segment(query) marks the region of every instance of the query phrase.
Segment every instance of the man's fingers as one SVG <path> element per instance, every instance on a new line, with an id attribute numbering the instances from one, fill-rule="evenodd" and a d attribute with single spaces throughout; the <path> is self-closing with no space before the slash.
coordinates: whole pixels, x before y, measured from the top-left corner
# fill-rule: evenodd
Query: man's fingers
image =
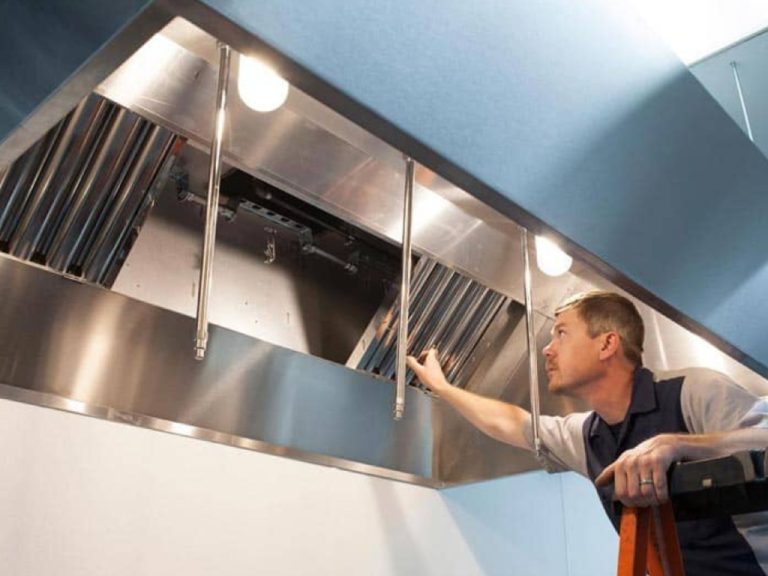
<path id="1" fill-rule="evenodd" d="M 406 364 L 413 372 L 421 384 L 436 395 L 444 384 L 444 376 L 437 357 L 437 351 L 435 347 L 421 352 L 418 358 L 410 355 L 406 357 Z"/>
<path id="2" fill-rule="evenodd" d="M 638 459 L 628 453 L 625 457 L 626 462 L 624 469 L 626 475 L 625 480 L 625 487 L 624 491 L 619 493 L 619 497 L 626 495 L 632 500 L 636 500 L 642 498 L 642 493 L 640 481 L 640 476 L 642 468 L 639 465 Z"/>
<path id="3" fill-rule="evenodd" d="M 595 482 L 596 486 L 601 487 L 606 486 L 610 484 L 614 481 L 614 474 L 615 464 L 611 464 L 603 470 L 601 474 L 596 478 Z"/>
<path id="4" fill-rule="evenodd" d="M 433 347 L 429 349 L 424 353 L 425 357 L 425 358 L 424 362 L 431 361 L 437 364 L 439 364 L 438 355 L 437 349 Z"/>
<path id="5" fill-rule="evenodd" d="M 432 359 L 437 360 L 438 352 L 437 348 L 433 347 L 422 351 L 417 357 L 413 356 L 409 356 L 406 358 L 412 358 L 416 362 L 422 365 L 426 363 L 428 359 Z"/>
<path id="6" fill-rule="evenodd" d="M 667 470 L 659 462 L 654 467 L 654 486 L 657 499 L 660 504 L 667 502 L 669 498 L 668 494 L 667 475 Z"/>
<path id="7" fill-rule="evenodd" d="M 419 371 L 422 367 L 422 366 L 415 357 L 411 356 L 406 356 L 406 362 L 407 366 L 418 375 Z"/>
<path id="8" fill-rule="evenodd" d="M 651 439 L 624 453 L 612 464 L 605 469 L 595 480 L 596 487 L 604 487 L 613 482 L 614 492 L 614 498 L 626 505 L 639 507 L 659 505 L 669 500 L 667 476 L 667 469 L 672 456 L 657 446 L 658 442 Z"/>
<path id="9" fill-rule="evenodd" d="M 418 357 L 410 355 L 406 356 L 406 361 L 410 362 L 409 367 L 413 368 L 413 365 L 417 365 L 422 366 L 424 365 L 427 359 L 429 354 L 429 350 L 423 350 L 418 356 Z"/>
<path id="10" fill-rule="evenodd" d="M 628 483 L 628 476 L 624 467 L 620 466 L 614 471 L 614 499 L 619 500 L 626 504 L 632 496 L 629 492 Z"/>

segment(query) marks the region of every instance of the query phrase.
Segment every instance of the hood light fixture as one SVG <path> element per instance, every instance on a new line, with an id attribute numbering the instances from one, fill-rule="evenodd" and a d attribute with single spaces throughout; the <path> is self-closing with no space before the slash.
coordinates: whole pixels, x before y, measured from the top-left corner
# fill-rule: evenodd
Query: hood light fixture
<path id="1" fill-rule="evenodd" d="M 545 274 L 553 277 L 562 275 L 568 271 L 572 264 L 572 258 L 559 248 L 559 246 L 549 239 L 541 236 L 535 236 L 536 257 L 538 268 Z"/>
<path id="2" fill-rule="evenodd" d="M 259 60 L 241 54 L 239 60 L 238 89 L 241 100 L 253 110 L 261 112 L 270 112 L 280 107 L 287 98 L 289 87 L 288 82 L 277 74 L 272 68 Z"/>

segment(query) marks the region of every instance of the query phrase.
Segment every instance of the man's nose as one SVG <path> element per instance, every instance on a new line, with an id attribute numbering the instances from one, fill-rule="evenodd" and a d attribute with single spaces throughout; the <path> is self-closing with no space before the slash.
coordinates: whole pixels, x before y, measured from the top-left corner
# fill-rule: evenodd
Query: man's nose
<path id="1" fill-rule="evenodd" d="M 543 353 L 545 357 L 549 358 L 553 353 L 553 342 L 548 343 L 543 349 Z"/>

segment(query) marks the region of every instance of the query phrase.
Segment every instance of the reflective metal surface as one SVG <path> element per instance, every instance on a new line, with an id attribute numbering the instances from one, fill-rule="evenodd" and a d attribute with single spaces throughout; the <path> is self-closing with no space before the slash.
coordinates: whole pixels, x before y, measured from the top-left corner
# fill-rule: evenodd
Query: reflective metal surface
<path id="1" fill-rule="evenodd" d="M 536 343 L 533 310 L 532 275 L 529 245 L 529 234 L 528 230 L 521 230 L 521 241 L 522 259 L 524 263 L 524 280 L 525 304 L 527 357 L 529 369 L 532 433 L 534 451 L 537 458 L 541 457 L 542 453 L 540 434 L 540 400 L 537 356 L 538 350 Z"/>
<path id="2" fill-rule="evenodd" d="M 195 358 L 200 361 L 204 358 L 208 339 L 208 303 L 212 277 L 212 271 L 216 237 L 222 164 L 221 153 L 227 115 L 227 102 L 231 54 L 230 47 L 219 42 L 219 60 L 214 129 L 210 149 L 210 163 L 206 203 L 206 214 L 197 307 L 197 327 L 195 343 Z"/>
<path id="3" fill-rule="evenodd" d="M 110 285 L 119 271 L 156 195 L 176 157 L 182 142 L 172 134 L 95 95 L 84 100 L 42 139 L 10 166 L 0 189 L 0 249 L 22 259 L 30 259 L 58 271 L 82 277 L 90 282 Z"/>
<path id="4" fill-rule="evenodd" d="M 188 425 L 107 407 L 93 406 L 55 394 L 22 388 L 0 383 L 0 398 L 74 413 L 155 430 L 194 438 L 294 459 L 306 462 L 404 482 L 411 484 L 435 487 L 437 483 L 424 477 L 354 461 L 308 452 L 285 446 L 281 446 L 257 440 Z"/>
<path id="5" fill-rule="evenodd" d="M 0 257 L 0 379 L 2 396 L 106 417 L 254 449 L 263 449 L 269 443 L 269 452 L 290 455 L 353 470 L 362 470 L 399 479 L 431 476 L 430 400 L 415 390 L 407 390 L 409 411 L 397 425 L 391 419 L 391 387 L 373 378 L 326 361 L 297 353 L 214 326 L 207 361 L 198 364 L 189 352 L 190 335 L 194 330 L 194 320 L 97 288 L 77 284 L 53 274 Z M 18 394 L 17 389 L 41 394 Z"/>
<path id="6" fill-rule="evenodd" d="M 489 289 L 458 273 L 426 257 L 422 257 L 414 268 L 414 274 L 409 284 L 410 290 L 407 339 L 404 353 L 416 355 L 433 347 L 438 348 L 438 357 L 448 380 L 455 386 L 465 387 L 475 365 L 485 354 L 481 344 L 497 316 L 502 313 L 519 320 L 521 306 L 515 301 Z M 375 316 L 368 331 L 362 337 L 362 346 L 356 349 L 347 365 L 389 379 L 397 379 L 396 365 L 399 360 L 402 322 L 400 314 L 403 304 L 402 297 L 399 303 L 393 302 L 388 308 Z M 420 386 L 413 373 L 408 372 L 402 383 Z"/>
<path id="7" fill-rule="evenodd" d="M 360 255 L 357 273 L 353 275 L 333 261 L 303 252 L 300 235 L 290 229 L 276 225 L 268 210 L 253 212 L 241 209 L 233 220 L 221 219 L 218 224 L 213 283 L 209 304 L 209 319 L 211 323 L 293 350 L 341 363 L 346 362 L 387 293 L 397 280 L 397 255 L 394 249 L 383 253 L 362 240 L 350 241 L 347 235 L 324 229 L 314 222 L 314 245 L 349 262 L 355 253 Z M 197 204 L 179 200 L 173 182 L 169 182 L 146 220 L 112 289 L 117 292 L 162 308 L 195 318 L 201 256 L 200 234 L 204 226 L 204 209 Z M 206 154 L 188 146 L 181 151 L 177 166 L 188 174 L 189 188 L 204 191 L 208 176 L 208 159 Z M 274 243 L 274 260 L 270 262 L 265 252 Z M 216 344 L 211 334 L 208 343 Z M 187 342 L 193 344 L 193 334 Z"/>
<path id="8" fill-rule="evenodd" d="M 227 162 L 383 238 L 399 244 L 401 240 L 403 209 L 404 166 L 399 152 L 293 87 L 285 105 L 272 113 L 256 114 L 233 95 L 228 107 L 229 121 L 222 154 Z M 157 35 L 96 89 L 100 94 L 190 139 L 197 147 L 208 148 L 212 128 L 208 111 L 215 97 L 216 67 L 209 60 L 214 39 L 182 20 L 175 20 L 167 34 Z M 519 252 L 518 226 L 426 168 L 417 166 L 413 198 L 413 247 L 494 289 L 522 301 L 522 286 L 518 263 L 510 260 L 507 254 Z"/>
<path id="9" fill-rule="evenodd" d="M 409 340 L 409 330 L 410 294 L 412 263 L 412 212 L 415 162 L 410 158 L 405 158 L 406 168 L 405 166 L 401 259 L 401 274 L 398 329 L 396 363 L 396 398 L 394 408 L 394 419 L 399 420 L 402 416 L 405 406 L 405 390 L 407 375 L 406 359 Z"/>

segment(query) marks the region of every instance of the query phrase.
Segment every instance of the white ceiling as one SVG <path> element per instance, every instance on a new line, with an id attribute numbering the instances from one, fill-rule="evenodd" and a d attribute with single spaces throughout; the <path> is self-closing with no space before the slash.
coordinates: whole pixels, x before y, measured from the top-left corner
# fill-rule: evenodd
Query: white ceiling
<path id="1" fill-rule="evenodd" d="M 649 26 L 659 34 L 686 64 L 691 64 L 768 26 L 768 0 L 621 0 L 628 4 Z"/>

